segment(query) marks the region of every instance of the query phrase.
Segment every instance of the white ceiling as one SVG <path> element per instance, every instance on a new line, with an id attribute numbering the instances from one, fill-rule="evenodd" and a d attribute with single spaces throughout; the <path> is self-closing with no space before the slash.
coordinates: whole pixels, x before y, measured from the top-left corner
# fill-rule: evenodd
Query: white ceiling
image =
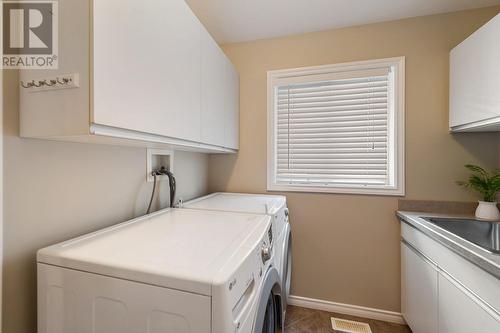
<path id="1" fill-rule="evenodd" d="M 500 4 L 500 0 L 185 0 L 209 31 L 219 43 L 239 42 L 325 30 L 333 28 L 344 27 L 391 20 L 483 7 Z"/>

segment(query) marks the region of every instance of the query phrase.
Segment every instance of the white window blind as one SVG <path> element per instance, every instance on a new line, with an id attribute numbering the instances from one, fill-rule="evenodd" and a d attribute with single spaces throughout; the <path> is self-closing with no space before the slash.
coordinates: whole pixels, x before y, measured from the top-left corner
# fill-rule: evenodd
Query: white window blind
<path id="1" fill-rule="evenodd" d="M 396 158 L 394 114 L 395 99 L 394 76 L 389 65 L 374 69 L 342 72 L 331 75 L 316 75 L 277 80 L 274 89 L 274 147 L 273 184 L 280 186 L 304 186 L 314 188 L 391 188 L 395 186 Z"/>

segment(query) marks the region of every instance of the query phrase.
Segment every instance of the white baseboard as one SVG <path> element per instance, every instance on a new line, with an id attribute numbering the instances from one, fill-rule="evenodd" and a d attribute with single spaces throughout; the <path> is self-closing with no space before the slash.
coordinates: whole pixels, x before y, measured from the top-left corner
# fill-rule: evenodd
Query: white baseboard
<path id="1" fill-rule="evenodd" d="M 401 324 L 406 324 L 401 313 L 378 309 L 346 304 L 314 299 L 299 296 L 289 295 L 288 304 L 301 307 L 325 311 L 354 316 L 377 320 Z"/>

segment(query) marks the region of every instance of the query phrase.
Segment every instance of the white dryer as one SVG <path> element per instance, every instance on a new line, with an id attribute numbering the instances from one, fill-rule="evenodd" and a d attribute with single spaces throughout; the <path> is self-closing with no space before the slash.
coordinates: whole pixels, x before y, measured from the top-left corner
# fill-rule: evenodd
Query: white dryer
<path id="1" fill-rule="evenodd" d="M 277 270 L 271 265 L 273 252 L 269 232 L 271 226 L 270 217 L 259 215 L 179 209 L 171 209 L 152 214 L 40 250 L 37 255 L 38 267 L 38 333 L 171 333 L 232 333 L 236 332 L 249 333 L 274 332 L 279 323 L 274 314 L 280 311 L 275 301 L 276 295 L 280 293 L 280 282 Z"/>
<path id="2" fill-rule="evenodd" d="M 289 214 L 285 196 L 232 193 L 214 193 L 209 195 L 202 197 L 183 203 L 180 207 L 191 209 L 196 209 L 216 211 L 239 212 L 257 214 L 264 214 L 271 217 L 272 225 L 272 236 L 275 253 L 275 258 L 274 263 L 279 273 L 282 282 L 283 296 L 281 300 L 283 310 L 281 322 L 284 321 L 286 310 L 287 298 L 289 294 L 290 288 L 292 257 L 292 251 L 291 247 L 292 237 L 289 221 Z"/>

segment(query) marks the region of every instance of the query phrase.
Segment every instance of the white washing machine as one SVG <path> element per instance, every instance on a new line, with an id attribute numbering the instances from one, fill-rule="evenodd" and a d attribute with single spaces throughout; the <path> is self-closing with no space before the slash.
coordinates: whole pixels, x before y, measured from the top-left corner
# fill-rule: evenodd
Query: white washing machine
<path id="1" fill-rule="evenodd" d="M 181 207 L 191 209 L 196 209 L 216 211 L 220 211 L 239 212 L 257 214 L 264 214 L 271 217 L 275 258 L 274 263 L 279 273 L 282 283 L 283 297 L 281 300 L 283 311 L 281 321 L 283 324 L 285 318 L 287 299 L 290 289 L 291 270 L 292 260 L 292 252 L 291 248 L 292 236 L 289 221 L 289 214 L 285 196 L 271 195 L 262 195 L 231 193 L 215 193 L 183 203 Z"/>
<path id="2" fill-rule="evenodd" d="M 38 267 L 38 333 L 232 333 L 236 332 L 249 333 L 274 332 L 279 323 L 275 314 L 280 311 L 275 301 L 276 295 L 280 293 L 280 281 L 278 271 L 271 265 L 273 249 L 269 236 L 271 225 L 269 217 L 261 215 L 215 212 L 184 209 L 171 209 L 152 214 L 40 250 L 37 255 Z"/>

